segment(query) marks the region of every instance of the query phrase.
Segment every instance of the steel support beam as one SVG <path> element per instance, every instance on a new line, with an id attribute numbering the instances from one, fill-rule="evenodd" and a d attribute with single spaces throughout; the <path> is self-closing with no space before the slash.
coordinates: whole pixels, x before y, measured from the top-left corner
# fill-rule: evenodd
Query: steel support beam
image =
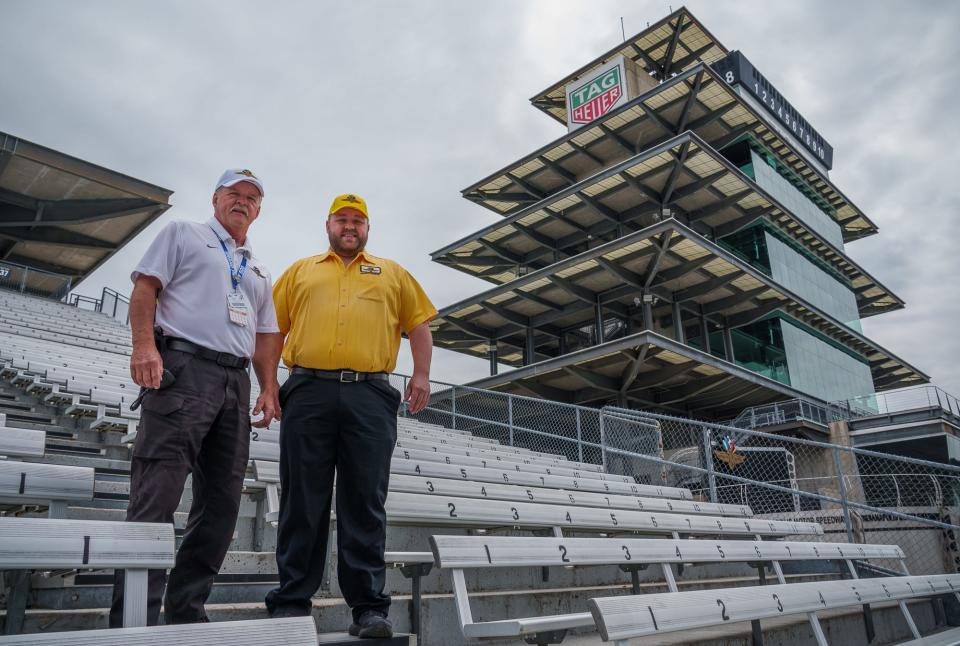
<path id="1" fill-rule="evenodd" d="M 672 304 L 672 312 L 674 335 L 675 340 L 685 345 L 685 335 L 683 327 L 682 313 L 680 303 L 681 302 L 675 301 Z"/>

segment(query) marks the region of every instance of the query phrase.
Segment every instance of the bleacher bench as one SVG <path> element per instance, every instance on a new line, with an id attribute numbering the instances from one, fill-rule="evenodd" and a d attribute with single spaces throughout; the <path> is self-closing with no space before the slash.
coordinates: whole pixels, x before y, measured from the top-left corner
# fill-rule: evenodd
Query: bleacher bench
<path id="1" fill-rule="evenodd" d="M 784 536 L 789 535 L 819 535 L 824 532 L 818 523 L 753 519 L 749 517 L 728 517 L 658 511 L 650 513 L 633 509 L 614 509 L 580 506 L 579 501 L 558 504 L 522 502 L 511 499 L 505 500 L 478 496 L 473 498 L 445 495 L 436 492 L 410 493 L 395 489 L 392 482 L 386 505 L 388 520 L 391 524 L 490 526 L 587 529 L 606 531 L 642 531 L 661 534 L 675 532 L 687 534 L 748 535 Z M 255 478 L 267 485 L 267 520 L 275 523 L 279 506 L 277 487 L 279 476 L 277 463 L 254 461 Z M 444 480 L 424 481 L 435 488 L 445 484 Z M 473 483 L 474 488 L 484 489 L 484 484 Z M 399 481 L 394 474 L 390 480 Z"/>
<path id="2" fill-rule="evenodd" d="M 391 473 L 414 475 L 428 475 L 433 477 L 536 486 L 577 491 L 588 491 L 606 493 L 643 495 L 691 500 L 693 496 L 688 489 L 663 486 L 637 484 L 630 482 L 581 479 L 569 476 L 541 474 L 510 470 L 501 468 L 452 465 L 435 462 L 420 462 L 394 457 L 391 464 Z"/>
<path id="3" fill-rule="evenodd" d="M 5 420 L 0 420 L 0 455 L 16 457 L 40 457 L 44 456 L 46 435 L 45 431 L 39 430 L 6 427 Z M 0 417 L 5 417 L 1 413 Z"/>
<path id="4" fill-rule="evenodd" d="M 89 569 L 115 568 L 125 570 L 125 583 L 124 626 L 145 626 L 147 621 L 147 569 L 168 569 L 174 565 L 175 539 L 173 526 L 169 524 L 0 517 L 0 570 Z"/>
<path id="5" fill-rule="evenodd" d="M 436 526 L 443 525 L 486 527 L 520 527 L 547 528 L 559 533 L 564 528 L 593 530 L 607 532 L 641 532 L 657 534 L 672 533 L 718 535 L 760 535 L 777 536 L 800 535 L 823 535 L 823 529 L 818 523 L 675 514 L 651 513 L 627 510 L 613 510 L 565 505 L 540 504 L 391 492 L 387 499 L 386 506 L 388 523 Z"/>
<path id="6" fill-rule="evenodd" d="M 89 501 L 94 497 L 94 468 L 0 460 L 0 504 L 29 505 L 49 506 L 49 518 L 60 518 L 65 517 L 67 506 L 70 502 Z"/>
<path id="7" fill-rule="evenodd" d="M 631 638 L 716 626 L 731 622 L 762 619 L 795 614 L 813 615 L 822 610 L 954 593 L 960 590 L 960 574 L 945 575 L 910 576 L 784 584 L 684 592 L 597 598 L 588 600 L 590 611 L 603 640 L 612 641 L 618 646 L 626 646 Z M 814 634 L 819 646 L 827 646 L 825 635 L 814 621 Z"/>
<path id="8" fill-rule="evenodd" d="M 9 637 L 0 637 L 0 644 L 13 644 L 29 646 L 209 646 L 227 643 L 231 646 L 264 646 L 268 644 L 282 644 L 286 646 L 316 646 L 318 637 L 313 618 L 308 616 L 292 618 L 251 620 L 162 626 L 20 635 Z"/>
<path id="9" fill-rule="evenodd" d="M 430 542 L 437 568 L 451 570 L 455 600 L 464 636 L 469 639 L 513 637 L 523 637 L 530 643 L 542 644 L 557 643 L 563 639 L 567 630 L 594 626 L 594 617 L 588 612 L 474 622 L 464 575 L 464 569 L 617 565 L 632 574 L 634 595 L 640 592 L 637 571 L 651 564 L 660 564 L 668 589 L 677 591 L 672 564 L 725 562 L 748 563 L 775 563 L 780 577 L 779 561 L 817 561 L 863 559 L 904 559 L 904 554 L 898 546 L 815 543 L 784 541 L 645 539 L 627 538 L 573 538 L 474 536 L 431 536 Z"/>
<path id="10" fill-rule="evenodd" d="M 573 492 L 556 489 L 469 481 L 394 474 L 390 481 L 390 490 L 411 493 L 418 493 L 522 502 L 529 502 L 669 513 L 716 515 L 748 518 L 754 515 L 748 506 L 644 496 L 606 494 L 591 492 Z"/>

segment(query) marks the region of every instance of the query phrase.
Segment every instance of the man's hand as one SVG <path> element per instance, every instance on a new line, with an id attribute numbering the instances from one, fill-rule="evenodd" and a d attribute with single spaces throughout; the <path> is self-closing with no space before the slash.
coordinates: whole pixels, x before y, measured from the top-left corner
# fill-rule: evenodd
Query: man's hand
<path id="1" fill-rule="evenodd" d="M 417 375 L 415 374 L 408 383 L 404 397 L 404 401 L 409 403 L 409 410 L 410 414 L 416 414 L 425 408 L 429 401 L 430 395 L 430 389 L 429 378 L 425 375 Z"/>
<path id="2" fill-rule="evenodd" d="M 139 386 L 154 389 L 159 388 L 163 373 L 163 364 L 161 356 L 151 338 L 149 344 L 135 345 L 132 352 L 130 362 L 130 370 L 133 381 Z"/>
<path id="3" fill-rule="evenodd" d="M 273 419 L 280 419 L 280 408 L 277 389 L 276 390 L 262 391 L 258 397 L 252 412 L 253 417 L 263 412 L 263 418 L 252 422 L 252 426 L 256 428 L 267 428 Z"/>

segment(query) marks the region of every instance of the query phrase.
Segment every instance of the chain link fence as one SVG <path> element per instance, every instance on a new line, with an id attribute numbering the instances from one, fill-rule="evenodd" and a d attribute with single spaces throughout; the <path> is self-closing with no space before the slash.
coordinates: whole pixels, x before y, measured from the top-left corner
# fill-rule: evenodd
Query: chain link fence
<path id="1" fill-rule="evenodd" d="M 704 500 L 749 506 L 758 517 L 815 521 L 824 525 L 824 541 L 898 544 L 907 552 L 910 571 L 917 574 L 960 571 L 960 467 L 851 447 L 845 419 L 829 419 L 829 441 L 818 441 L 653 413 L 609 407 L 597 409 L 449 384 L 432 382 L 430 405 L 414 417 L 422 422 L 463 430 L 510 445 L 560 455 L 572 460 L 603 465 L 607 472 L 629 475 L 639 483 L 685 487 Z M 408 377 L 393 374 L 391 383 L 402 391 L 407 387 Z M 879 563 L 880 568 L 899 569 L 899 564 Z"/>

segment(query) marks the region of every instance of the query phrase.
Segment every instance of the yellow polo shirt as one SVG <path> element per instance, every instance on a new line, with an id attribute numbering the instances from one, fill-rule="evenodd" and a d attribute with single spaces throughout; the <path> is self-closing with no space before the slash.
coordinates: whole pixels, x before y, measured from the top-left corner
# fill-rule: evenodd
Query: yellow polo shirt
<path id="1" fill-rule="evenodd" d="M 396 262 L 361 252 L 347 268 L 333 251 L 301 259 L 288 268 L 276 282 L 273 293 L 280 331 L 286 336 L 282 357 L 286 365 L 327 370 L 347 369 L 362 372 L 392 372 L 395 368 L 402 332 L 408 332 L 437 315 L 437 311 L 417 281 Z"/>

